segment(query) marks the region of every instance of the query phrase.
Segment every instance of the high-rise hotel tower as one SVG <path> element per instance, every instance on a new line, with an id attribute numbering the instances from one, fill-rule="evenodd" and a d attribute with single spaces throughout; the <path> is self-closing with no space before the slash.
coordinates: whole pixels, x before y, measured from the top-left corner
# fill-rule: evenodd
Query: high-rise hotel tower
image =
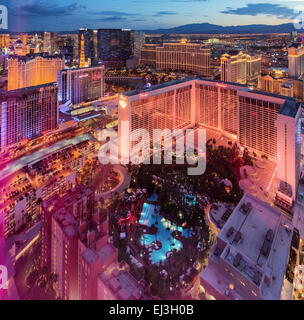
<path id="1" fill-rule="evenodd" d="M 288 49 L 288 69 L 289 77 L 291 78 L 295 78 L 297 79 L 303 75 L 304 71 L 304 47 L 294 48 L 293 47 Z"/>
<path id="2" fill-rule="evenodd" d="M 232 56 L 225 54 L 221 57 L 221 80 L 223 81 L 244 84 L 246 84 L 256 80 L 257 81 L 261 73 L 261 56 L 251 56 L 247 54 L 240 52 L 238 55 Z"/>
<path id="3" fill-rule="evenodd" d="M 240 146 L 260 155 L 266 155 L 277 164 L 277 179 L 283 183 L 284 188 L 291 190 L 291 198 L 295 198 L 300 172 L 301 127 L 300 122 L 301 109 L 294 99 L 287 97 L 250 90 L 246 86 L 197 78 L 190 78 L 155 86 L 143 91 L 133 91 L 121 96 L 119 111 L 119 126 L 120 152 L 122 157 L 127 157 L 130 153 L 131 146 L 127 142 L 128 136 L 122 133 L 121 121 L 130 121 L 130 132 L 137 129 L 145 129 L 149 132 L 151 138 L 153 129 L 168 129 L 172 130 L 179 129 L 185 130 L 196 125 L 201 125 L 219 131 L 237 141 Z M 145 146 L 150 149 L 150 144 Z"/>
<path id="4" fill-rule="evenodd" d="M 149 65 L 156 68 L 158 70 L 169 70 L 181 72 L 186 72 L 206 77 L 210 76 L 210 49 L 206 48 L 203 48 L 201 44 L 191 43 L 187 43 L 185 40 L 180 42 L 172 43 L 165 43 L 161 46 L 146 44 L 142 47 L 140 64 L 145 65 Z"/>
<path id="5" fill-rule="evenodd" d="M 65 103 L 69 101 L 74 105 L 99 99 L 104 95 L 104 66 L 100 66 L 96 67 L 73 69 L 68 69 L 62 70 L 58 72 L 58 79 L 59 93 L 58 98 L 60 103 Z"/>
<path id="6" fill-rule="evenodd" d="M 4 92 L 0 94 L 0 145 L 1 149 L 17 144 L 26 139 L 31 140 L 40 136 L 45 132 L 56 129 L 58 122 L 58 105 L 57 101 L 58 91 L 58 86 L 55 82 L 49 84 Z"/>

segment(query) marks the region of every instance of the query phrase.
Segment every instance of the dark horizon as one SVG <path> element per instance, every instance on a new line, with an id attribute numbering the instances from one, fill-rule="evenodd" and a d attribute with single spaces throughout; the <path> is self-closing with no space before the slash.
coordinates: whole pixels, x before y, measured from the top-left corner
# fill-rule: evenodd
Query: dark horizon
<path id="1" fill-rule="evenodd" d="M 155 33 L 155 34 L 159 33 L 168 34 L 172 33 L 187 34 L 204 34 L 208 35 L 217 34 L 238 34 L 237 30 L 242 30 L 246 31 L 246 28 L 259 27 L 265 28 L 264 32 L 255 32 L 249 31 L 247 34 L 259 34 L 263 33 L 267 34 L 274 33 L 289 33 L 292 31 L 297 31 L 301 34 L 301 30 L 297 30 L 292 23 L 278 24 L 259 24 L 237 25 L 233 25 L 229 26 L 217 25 L 203 22 L 201 23 L 193 23 L 187 24 L 165 29 L 131 29 L 134 31 L 143 31 L 151 34 Z M 49 29 L 39 30 L 24 31 L 20 31 L 0 30 L 1 34 L 9 33 L 14 34 L 20 34 L 24 33 L 31 34 L 47 32 L 51 32 L 63 34 L 68 33 L 73 33 L 77 34 L 80 28 L 86 28 L 86 25 L 77 29 L 65 30 L 57 31 Z M 173 30 L 182 30 L 189 27 L 193 28 L 197 27 L 202 29 L 201 31 L 197 31 L 189 32 L 192 31 L 179 32 Z M 277 28 L 281 28 L 282 30 L 277 32 L 269 31 L 265 29 L 271 26 L 271 30 Z M 87 28 L 90 29 L 124 29 L 122 28 L 109 28 L 100 27 L 96 28 Z M 205 31 L 203 29 L 207 27 L 212 28 L 213 26 L 214 30 L 210 29 Z M 232 31 L 232 29 L 236 30 L 237 31 Z M 303 34 L 304 32 L 303 28 L 302 30 Z M 242 32 L 241 33 L 245 34 L 247 33 Z"/>

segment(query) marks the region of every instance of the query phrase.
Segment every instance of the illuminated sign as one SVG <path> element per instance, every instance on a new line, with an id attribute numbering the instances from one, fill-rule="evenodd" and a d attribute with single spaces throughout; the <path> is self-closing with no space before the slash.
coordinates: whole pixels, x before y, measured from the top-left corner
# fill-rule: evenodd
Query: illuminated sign
<path id="1" fill-rule="evenodd" d="M 121 96 L 119 103 L 120 107 L 123 109 L 125 109 L 127 107 L 127 103 L 126 98 L 122 97 Z"/>
<path id="2" fill-rule="evenodd" d="M 218 84 L 220 83 L 216 84 L 216 87 L 221 88 L 227 88 L 227 85 L 223 84 Z"/>

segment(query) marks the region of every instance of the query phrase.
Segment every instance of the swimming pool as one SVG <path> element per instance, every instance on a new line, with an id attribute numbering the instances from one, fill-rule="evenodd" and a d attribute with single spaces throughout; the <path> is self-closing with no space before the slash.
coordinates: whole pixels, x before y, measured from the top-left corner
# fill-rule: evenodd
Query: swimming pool
<path id="1" fill-rule="evenodd" d="M 186 195 L 185 197 L 185 201 L 188 205 L 189 203 L 189 206 L 195 206 L 197 202 L 197 198 L 194 196 L 190 195 Z"/>
<path id="2" fill-rule="evenodd" d="M 154 264 L 158 264 L 163 261 L 167 258 L 167 253 L 175 249 L 178 251 L 182 249 L 182 243 L 178 240 L 173 237 L 172 234 L 173 231 L 180 231 L 184 237 L 188 238 L 192 234 L 190 230 L 179 227 L 175 224 L 168 221 L 163 217 L 159 213 L 159 206 L 152 205 L 147 203 L 144 203 L 139 223 L 146 226 L 150 227 L 154 224 L 158 229 L 156 234 L 152 235 L 146 234 L 141 237 L 140 241 L 143 246 L 147 247 L 153 243 L 153 242 L 158 241 L 162 243 L 162 246 L 160 250 L 154 250 L 150 252 L 150 259 Z"/>

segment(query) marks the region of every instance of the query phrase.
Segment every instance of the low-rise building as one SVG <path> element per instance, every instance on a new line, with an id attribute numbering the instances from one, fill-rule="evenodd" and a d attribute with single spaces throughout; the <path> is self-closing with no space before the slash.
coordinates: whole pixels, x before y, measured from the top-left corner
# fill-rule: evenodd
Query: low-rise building
<path id="1" fill-rule="evenodd" d="M 98 276 L 98 300 L 148 300 L 157 299 L 154 297 L 152 297 L 149 291 L 149 286 L 144 280 L 138 281 L 130 274 L 128 266 L 125 263 L 122 269 L 117 263 L 113 263 L 102 273 Z"/>
<path id="2" fill-rule="evenodd" d="M 217 237 L 217 242 L 214 246 L 209 257 L 209 264 L 201 276 L 201 285 L 205 291 L 208 298 L 224 300 L 228 299 L 237 300 L 253 300 L 257 299 L 266 300 L 279 300 L 289 256 L 293 233 L 293 226 L 285 215 L 276 209 L 249 194 L 246 193 Z"/>

